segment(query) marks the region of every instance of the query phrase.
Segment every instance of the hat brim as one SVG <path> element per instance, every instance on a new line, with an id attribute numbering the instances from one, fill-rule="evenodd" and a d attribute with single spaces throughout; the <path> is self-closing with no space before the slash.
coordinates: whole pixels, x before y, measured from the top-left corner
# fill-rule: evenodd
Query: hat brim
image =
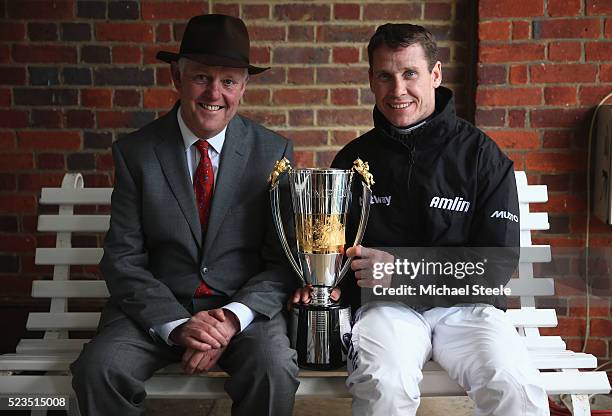
<path id="1" fill-rule="evenodd" d="M 253 75 L 258 74 L 267 70 L 271 67 L 257 67 L 228 57 L 206 54 L 180 54 L 164 51 L 159 51 L 156 56 L 159 60 L 169 63 L 175 62 L 182 57 L 207 65 L 237 68 L 247 68 L 249 74 Z"/>

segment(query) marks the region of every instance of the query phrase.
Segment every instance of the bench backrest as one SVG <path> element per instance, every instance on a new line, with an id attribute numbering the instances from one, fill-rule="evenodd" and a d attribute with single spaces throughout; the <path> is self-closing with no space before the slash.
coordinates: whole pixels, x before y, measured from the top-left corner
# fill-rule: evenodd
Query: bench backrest
<path id="1" fill-rule="evenodd" d="M 68 298 L 105 298 L 109 296 L 104 280 L 70 280 L 70 267 L 78 265 L 98 265 L 103 253 L 102 248 L 85 248 L 72 246 L 73 233 L 105 233 L 109 228 L 110 214 L 74 215 L 74 207 L 82 205 L 110 205 L 112 188 L 85 188 L 81 174 L 71 173 L 65 175 L 61 188 L 42 188 L 40 204 L 59 205 L 58 215 L 39 215 L 38 231 L 57 233 L 55 248 L 37 248 L 35 259 L 36 265 L 50 265 L 54 267 L 52 280 L 33 281 L 32 298 L 52 298 L 49 313 L 31 313 L 26 326 L 30 330 L 45 331 L 45 339 L 55 339 L 68 338 L 68 330 L 95 330 L 99 319 L 99 312 L 68 312 Z M 549 296 L 554 294 L 554 281 L 548 278 L 533 278 L 533 263 L 550 261 L 550 246 L 532 246 L 531 231 L 549 229 L 548 215 L 544 213 L 533 213 L 529 211 L 529 204 L 547 201 L 547 190 L 545 185 L 528 185 L 525 172 L 516 172 L 516 178 L 520 209 L 521 246 L 530 248 L 522 251 L 517 278 L 509 283 L 513 296 L 519 296 L 521 308 L 508 311 L 508 315 L 522 335 L 540 336 L 536 327 L 557 326 L 555 310 L 535 309 L 535 296 Z"/>

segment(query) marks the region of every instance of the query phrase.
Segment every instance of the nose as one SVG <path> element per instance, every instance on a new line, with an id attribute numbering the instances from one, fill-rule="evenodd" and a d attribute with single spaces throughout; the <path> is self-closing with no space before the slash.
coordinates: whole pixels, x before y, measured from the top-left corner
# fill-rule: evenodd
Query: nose
<path id="1" fill-rule="evenodd" d="M 402 79 L 397 77 L 393 79 L 392 89 L 392 93 L 394 97 L 400 97 L 405 94 L 405 90 Z"/>
<path id="2" fill-rule="evenodd" d="M 221 89 L 220 81 L 216 80 L 212 80 L 207 86 L 207 87 L 204 92 L 205 95 L 208 99 L 213 100 L 220 98 L 221 94 L 221 92 L 220 87 Z"/>

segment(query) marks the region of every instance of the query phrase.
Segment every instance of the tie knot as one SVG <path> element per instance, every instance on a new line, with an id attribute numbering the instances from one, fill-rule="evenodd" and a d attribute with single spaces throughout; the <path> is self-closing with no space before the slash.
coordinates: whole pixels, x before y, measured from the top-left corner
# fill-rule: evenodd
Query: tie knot
<path id="1" fill-rule="evenodd" d="M 196 146 L 202 155 L 207 155 L 208 147 L 209 149 L 209 143 L 205 140 L 201 140 L 201 139 L 196 142 Z"/>

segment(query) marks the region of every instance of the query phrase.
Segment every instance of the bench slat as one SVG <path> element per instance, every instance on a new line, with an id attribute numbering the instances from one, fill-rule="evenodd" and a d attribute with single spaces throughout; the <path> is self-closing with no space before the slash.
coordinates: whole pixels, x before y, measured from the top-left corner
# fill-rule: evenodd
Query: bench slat
<path id="1" fill-rule="evenodd" d="M 54 331 L 63 330 L 96 330 L 100 316 L 100 312 L 80 312 L 58 313 L 43 313 L 33 312 L 29 314 L 26 326 L 27 329 L 33 331 L 43 331 L 50 330 Z"/>
<path id="2" fill-rule="evenodd" d="M 90 340 L 88 339 L 22 339 L 17 345 L 16 350 L 16 354 L 43 355 L 52 354 L 71 353 L 75 354 L 81 351 L 84 344 Z"/>
<path id="3" fill-rule="evenodd" d="M 555 294 L 554 281 L 552 278 L 536 278 L 530 279 L 522 278 L 516 278 L 510 280 L 506 287 L 511 288 L 511 296 L 551 296 Z"/>
<path id="4" fill-rule="evenodd" d="M 35 264 L 40 265 L 97 265 L 101 260 L 103 253 L 103 248 L 36 248 Z"/>
<path id="5" fill-rule="evenodd" d="M 512 324 L 516 327 L 556 327 L 558 323 L 555 309 L 549 309 L 520 308 L 522 309 L 508 309 L 505 313 Z"/>
<path id="6" fill-rule="evenodd" d="M 529 350 L 536 350 L 540 349 L 549 350 L 566 350 L 566 344 L 560 336 L 545 336 L 531 337 L 527 336 L 522 338 L 526 345 Z"/>
<path id="7" fill-rule="evenodd" d="M 526 247 L 520 247 L 520 263 L 546 263 L 551 261 L 551 250 L 549 245 L 534 245 Z"/>
<path id="8" fill-rule="evenodd" d="M 521 213 L 520 218 L 520 230 L 548 230 L 550 227 L 548 220 L 548 213 L 536 212 L 538 213 Z"/>
<path id="9" fill-rule="evenodd" d="M 110 215 L 101 214 L 99 215 L 40 215 L 38 223 L 38 231 L 45 232 L 104 232 L 108 231 L 110 222 Z"/>
<path id="10" fill-rule="evenodd" d="M 109 293 L 105 281 L 100 280 L 92 281 L 46 281 L 38 280 L 32 282 L 32 298 L 109 298 Z"/>
<path id="11" fill-rule="evenodd" d="M 61 205 L 68 204 L 91 205 L 109 205 L 111 202 L 111 196 L 113 188 L 80 188 L 76 189 L 56 188 L 42 188 L 40 202 L 42 204 L 52 204 Z"/>

